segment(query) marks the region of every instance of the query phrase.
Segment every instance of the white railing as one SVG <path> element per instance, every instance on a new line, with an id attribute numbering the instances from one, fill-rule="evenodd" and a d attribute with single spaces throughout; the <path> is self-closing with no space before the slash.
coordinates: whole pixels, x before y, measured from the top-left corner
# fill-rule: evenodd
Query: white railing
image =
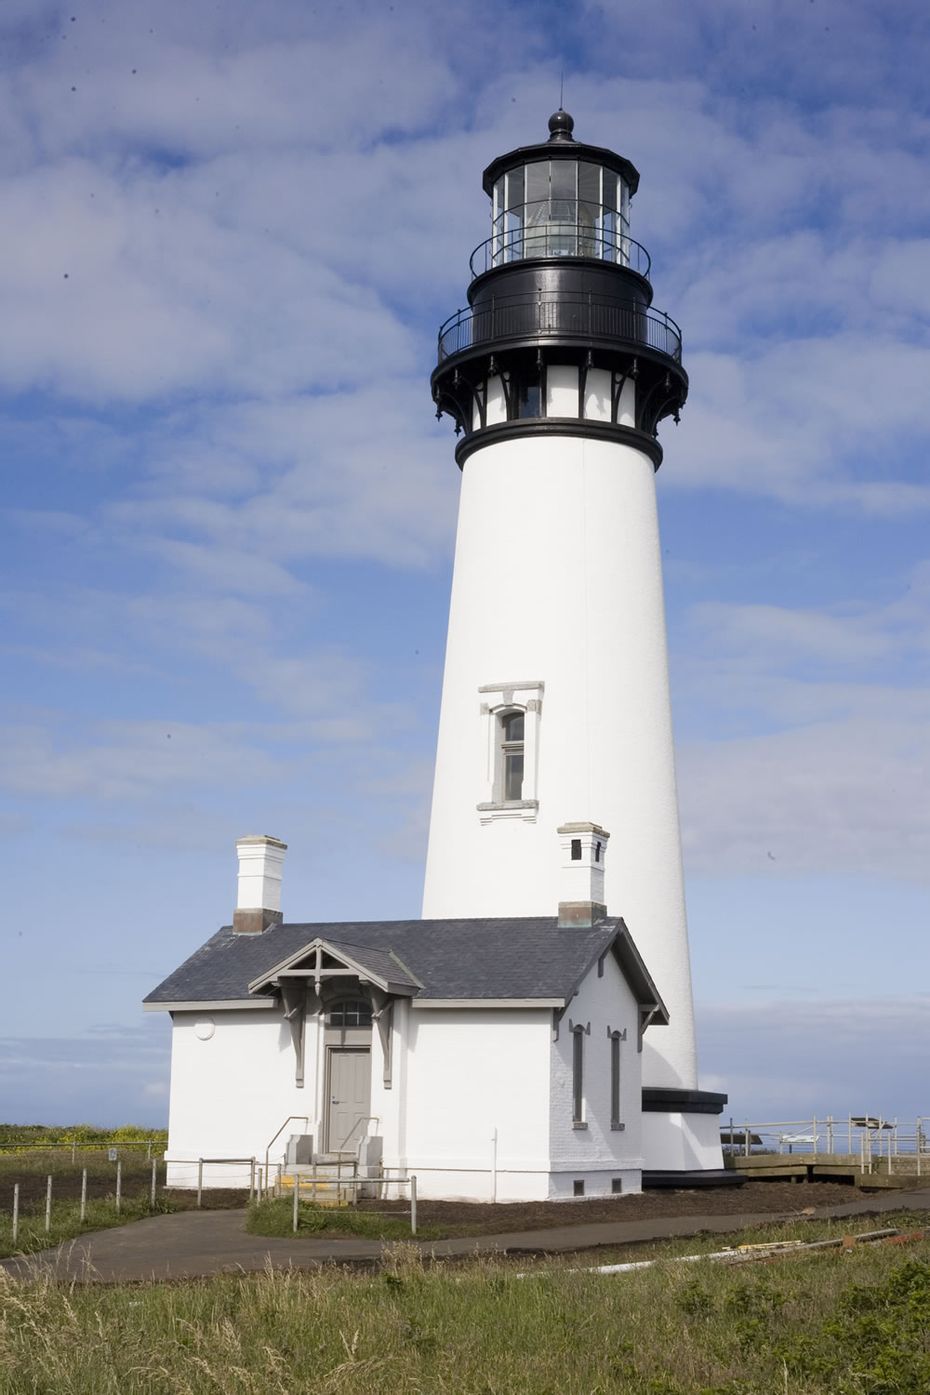
<path id="1" fill-rule="evenodd" d="M 855 1157 L 866 1171 L 871 1171 L 877 1165 L 888 1171 L 915 1172 L 919 1176 L 929 1170 L 930 1144 L 927 1116 L 921 1116 L 912 1124 L 905 1124 L 876 1115 L 861 1114 L 836 1117 L 831 1115 L 802 1119 L 756 1122 L 731 1120 L 721 1127 L 721 1143 L 726 1154 L 748 1156 L 764 1154 Z"/>
<path id="2" fill-rule="evenodd" d="M 169 1157 L 166 1153 L 164 1160 L 166 1167 L 166 1188 L 192 1189 L 196 1186 L 198 1207 L 202 1204 L 203 1189 L 219 1189 L 244 1190 L 248 1187 L 250 1200 L 261 1191 L 263 1180 L 263 1170 L 255 1157 Z"/>
<path id="3" fill-rule="evenodd" d="M 393 1176 L 387 1175 L 392 1171 L 400 1172 L 404 1169 L 383 1169 L 383 1174 L 376 1178 L 360 1178 L 344 1179 L 339 1185 L 348 1190 L 354 1187 L 377 1186 L 380 1200 L 390 1200 L 389 1192 L 392 1187 L 397 1189 L 398 1193 L 405 1187 L 409 1193 L 409 1211 L 393 1211 L 387 1214 L 395 1216 L 409 1215 L 411 1235 L 417 1235 L 417 1179 L 415 1174 Z M 292 1172 L 293 1191 L 292 1229 L 296 1234 L 299 1228 L 299 1209 L 301 1198 L 301 1188 L 309 1182 L 311 1206 L 316 1200 L 315 1188 L 329 1180 L 322 1173 L 318 1179 L 315 1174 L 309 1177 Z"/>

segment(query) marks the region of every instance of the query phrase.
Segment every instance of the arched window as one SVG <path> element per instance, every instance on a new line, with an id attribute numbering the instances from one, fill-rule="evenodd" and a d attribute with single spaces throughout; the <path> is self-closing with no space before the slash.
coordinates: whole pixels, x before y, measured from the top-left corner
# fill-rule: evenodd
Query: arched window
<path id="1" fill-rule="evenodd" d="M 585 1122 L 584 1099 L 584 1037 L 586 1033 L 586 1027 L 579 1024 L 572 1027 L 572 1119 L 574 1127 L 583 1127 Z"/>
<path id="2" fill-rule="evenodd" d="M 539 737 L 544 684 L 538 680 L 486 684 L 479 688 L 482 723 L 482 764 L 481 781 L 485 798 L 476 806 L 482 825 L 501 819 L 536 821 L 539 806 L 537 784 Z"/>
<path id="3" fill-rule="evenodd" d="M 499 720 L 499 758 L 498 762 L 499 798 L 502 802 L 520 801 L 523 796 L 524 766 L 525 715 L 522 710 L 511 710 L 501 714 Z"/>

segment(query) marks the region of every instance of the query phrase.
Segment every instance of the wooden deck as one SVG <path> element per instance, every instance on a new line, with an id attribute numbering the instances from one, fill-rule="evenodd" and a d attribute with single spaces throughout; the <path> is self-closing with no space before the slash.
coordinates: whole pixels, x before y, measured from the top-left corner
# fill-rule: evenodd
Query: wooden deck
<path id="1" fill-rule="evenodd" d="M 916 1185 L 930 1185 L 930 1156 L 924 1155 L 920 1158 L 921 1171 L 917 1171 L 918 1159 L 914 1153 L 892 1157 L 890 1174 L 887 1158 L 873 1159 L 871 1171 L 862 1168 L 858 1154 L 810 1153 L 765 1153 L 726 1156 L 725 1165 L 753 1179 L 762 1180 L 767 1179 L 801 1181 L 828 1179 L 847 1180 L 864 1189 L 912 1188 Z"/>

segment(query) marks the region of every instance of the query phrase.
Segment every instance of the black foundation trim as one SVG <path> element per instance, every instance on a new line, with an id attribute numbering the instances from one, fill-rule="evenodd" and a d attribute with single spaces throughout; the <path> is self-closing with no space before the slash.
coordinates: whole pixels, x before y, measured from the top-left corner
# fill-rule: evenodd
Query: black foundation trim
<path id="1" fill-rule="evenodd" d="M 726 1169 L 708 1169 L 704 1170 L 642 1170 L 642 1184 L 644 1188 L 660 1188 L 691 1189 L 701 1187 L 741 1186 L 749 1178 L 747 1173 Z"/>
<path id="2" fill-rule="evenodd" d="M 514 438 L 546 436 L 573 436 L 624 444 L 645 454 L 652 462 L 656 471 L 664 458 L 662 448 L 655 438 L 635 428 L 613 423 L 567 418 L 551 419 L 516 419 L 475 430 L 459 442 L 455 452 L 456 463 L 462 468 L 468 457 L 483 446 Z"/>
<path id="3" fill-rule="evenodd" d="M 677 1088 L 651 1087 L 642 1087 L 642 1112 L 658 1112 L 704 1114 L 721 1114 L 728 1100 L 728 1095 L 723 1093 Z"/>

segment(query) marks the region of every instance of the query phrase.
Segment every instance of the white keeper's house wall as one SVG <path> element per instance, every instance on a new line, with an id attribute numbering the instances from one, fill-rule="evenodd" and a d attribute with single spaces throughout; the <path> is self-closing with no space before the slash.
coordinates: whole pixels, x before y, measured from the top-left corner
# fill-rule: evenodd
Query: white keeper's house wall
<path id="1" fill-rule="evenodd" d="M 612 1195 L 615 1180 L 624 1193 L 641 1191 L 643 1160 L 642 1109 L 642 1055 L 638 1050 L 638 1004 L 612 954 L 604 958 L 601 977 L 596 969 L 587 976 L 561 1019 L 558 1037 L 550 1046 L 550 1198 L 559 1199 L 574 1196 L 574 1182 L 584 1182 L 584 1196 Z M 578 1128 L 573 1118 L 573 1027 L 582 1027 L 583 1049 L 583 1117 Z M 619 1041 L 620 1107 L 617 1121 L 623 1128 L 613 1128 L 611 1102 L 611 1056 L 609 1032 L 618 1032 L 626 1038 Z M 669 1030 L 663 1026 L 650 1029 L 660 1033 Z"/>
<path id="2" fill-rule="evenodd" d="M 406 1167 L 416 1175 L 421 1196 L 504 1201 L 546 1199 L 550 1191 L 549 1127 L 549 1043 L 552 1030 L 552 1009 L 500 1008 L 434 1009 L 412 1005 L 407 1014 L 410 1030 L 407 1053 L 406 1096 Z M 493 1135 L 497 1130 L 496 1175 Z"/>
<path id="3" fill-rule="evenodd" d="M 672 1024 L 644 1045 L 644 1082 L 654 1087 L 697 1087 L 690 973 L 676 792 L 654 466 L 646 454 L 628 445 L 571 434 L 509 438 L 474 450 L 464 464 L 423 907 L 424 917 L 545 914 L 558 899 L 557 825 L 577 809 L 612 833 L 604 899 L 611 913 L 624 915 L 668 1007 Z M 505 703 L 511 684 L 513 706 L 539 705 L 527 710 L 524 808 L 477 808 L 494 804 L 494 706 Z"/>
<path id="4" fill-rule="evenodd" d="M 279 1002 L 265 1010 L 219 1009 L 212 1011 L 173 1013 L 168 1159 L 168 1185 L 195 1186 L 198 1160 L 204 1157 L 204 1187 L 248 1186 L 249 1163 L 220 1163 L 215 1159 L 254 1159 L 264 1168 L 267 1154 L 272 1166 L 281 1163 L 290 1134 L 312 1134 L 316 1152 L 324 1152 L 327 1077 L 326 1045 L 322 1016 L 308 1013 L 305 1030 L 303 1087 L 296 1085 L 294 1041 Z M 371 1031 L 371 1122 L 367 1132 L 384 1137 L 384 1162 L 391 1167 L 402 1166 L 406 1004 L 397 1004 L 393 1026 L 393 1088 L 384 1088 L 384 1058 L 379 1032 Z"/>
<path id="5" fill-rule="evenodd" d="M 277 1003 L 267 1009 L 181 1012 L 173 1013 L 170 1101 L 168 1135 L 168 1185 L 187 1186 L 196 1184 L 197 1159 L 251 1158 L 264 1163 L 266 1146 L 289 1114 L 305 1115 L 315 1097 L 313 1087 L 300 1089 L 295 1085 L 294 1055 L 290 1030 Z M 249 1184 L 249 1165 L 207 1164 L 204 1169 L 205 1187 L 243 1186 Z M 307 1051 L 308 1082 L 312 1081 L 315 1064 Z M 299 1133 L 307 1131 L 300 1121 L 288 1131 Z"/>

